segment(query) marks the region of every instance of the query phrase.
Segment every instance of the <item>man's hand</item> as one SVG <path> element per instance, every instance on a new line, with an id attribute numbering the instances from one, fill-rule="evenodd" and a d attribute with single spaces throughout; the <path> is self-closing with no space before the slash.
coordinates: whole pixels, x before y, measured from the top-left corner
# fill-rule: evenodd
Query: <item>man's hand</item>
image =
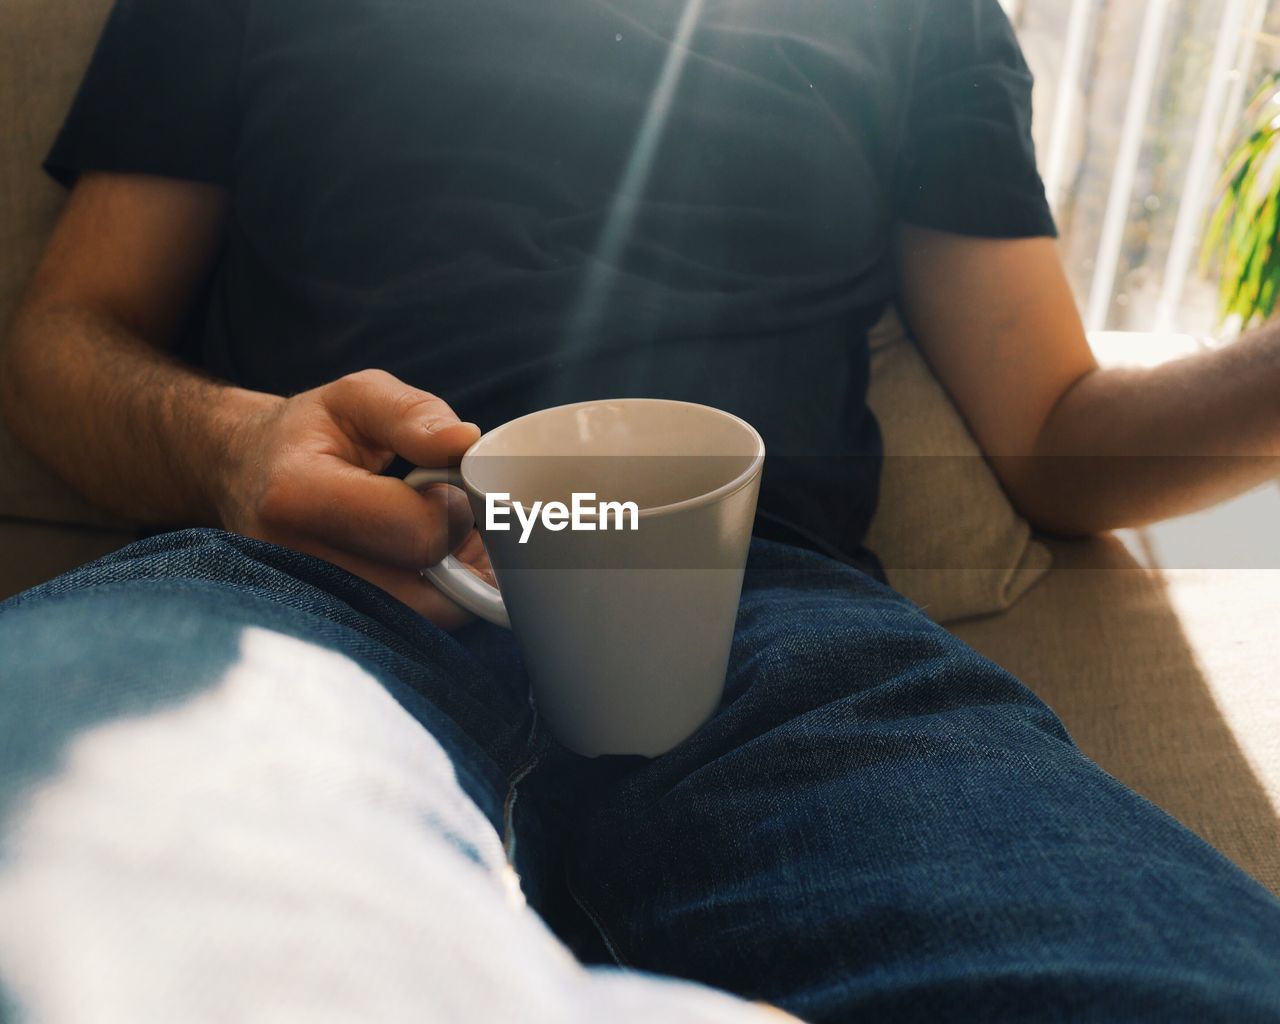
<path id="1" fill-rule="evenodd" d="M 228 196 L 215 186 L 135 175 L 85 174 L 75 188 L 0 354 L 0 407 L 14 436 L 92 501 L 133 521 L 161 525 L 215 524 L 321 556 L 371 581 L 443 627 L 457 626 L 467 617 L 417 574 L 462 541 L 458 556 L 483 573 L 488 566 L 462 499 L 444 487 L 420 495 L 403 482 L 378 475 L 396 453 L 419 465 L 440 466 L 461 454 L 478 435 L 476 426 L 460 423 L 445 403 L 377 371 L 366 371 L 290 399 L 245 390 L 211 379 L 165 355 L 216 255 L 226 218 Z"/>
<path id="2" fill-rule="evenodd" d="M 236 430 L 221 478 L 211 496 L 222 525 L 229 530 L 317 555 L 371 581 L 443 628 L 457 628 L 468 617 L 418 573 L 454 551 L 475 570 L 488 577 L 489 569 L 464 494 L 441 484 L 419 492 L 398 479 L 380 475 L 396 454 L 419 466 L 442 466 L 457 460 L 481 433 L 474 424 L 460 422 L 447 403 L 380 370 L 366 370 L 288 399 L 265 397 L 260 411 Z"/>

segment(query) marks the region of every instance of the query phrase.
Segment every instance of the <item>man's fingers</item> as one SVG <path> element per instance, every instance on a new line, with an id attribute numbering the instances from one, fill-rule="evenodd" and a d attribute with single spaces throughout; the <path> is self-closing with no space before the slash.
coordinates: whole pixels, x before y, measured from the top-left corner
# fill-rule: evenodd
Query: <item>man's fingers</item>
<path id="1" fill-rule="evenodd" d="M 415 570 L 433 565 L 465 540 L 474 523 L 466 497 L 459 489 L 439 484 L 420 492 L 400 480 L 371 473 L 335 457 L 318 457 L 314 471 L 307 475 L 305 486 L 282 486 L 265 496 L 260 514 L 269 525 L 392 566 Z"/>
<path id="2" fill-rule="evenodd" d="M 411 387 L 385 371 L 365 370 L 345 377 L 322 389 L 322 399 L 331 415 L 370 446 L 393 452 L 418 466 L 439 466 L 460 455 L 481 435 L 476 424 L 462 423 L 446 402 L 430 393 Z"/>
<path id="3" fill-rule="evenodd" d="M 269 474 L 267 488 L 256 501 L 256 513 L 267 529 L 322 544 L 389 566 L 414 571 L 437 563 L 466 537 L 473 524 L 465 495 L 456 489 L 438 486 L 419 492 L 397 479 L 377 475 L 393 453 L 421 466 L 442 466 L 457 458 L 480 436 L 476 425 L 461 423 L 444 400 L 408 385 L 384 371 L 368 370 L 346 376 L 307 395 L 296 447 L 283 446 L 280 470 Z"/>
<path id="4" fill-rule="evenodd" d="M 471 621 L 473 616 L 452 602 L 415 571 L 396 569 L 351 553 L 321 544 L 302 545 L 301 549 L 331 562 L 383 589 L 421 615 L 445 630 L 455 630 Z"/>
<path id="5" fill-rule="evenodd" d="M 472 529 L 461 545 L 454 550 L 453 554 L 463 566 L 491 585 L 497 586 L 496 577 L 494 573 L 481 537 L 478 531 Z"/>

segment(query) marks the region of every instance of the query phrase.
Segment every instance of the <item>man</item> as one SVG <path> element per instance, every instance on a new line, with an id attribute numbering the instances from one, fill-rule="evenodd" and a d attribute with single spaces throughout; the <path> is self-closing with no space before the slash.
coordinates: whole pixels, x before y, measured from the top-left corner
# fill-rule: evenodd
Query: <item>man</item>
<path id="1" fill-rule="evenodd" d="M 1280 336 L 1270 329 L 1225 350 L 1147 371 L 1101 371 L 1091 356 L 1061 268 L 1029 138 L 1029 75 L 997 0 L 609 5 L 296 0 L 135 0 L 117 6 L 47 169 L 75 188 L 4 350 L 3 403 L 14 434 L 101 505 L 155 525 L 205 524 L 234 533 L 171 534 L 23 598 L 0 621 L 30 638 L 18 675 L 31 694 L 57 686 L 48 664 L 142 686 L 154 705 L 194 655 L 174 639 L 230 622 L 338 652 L 373 675 L 425 728 L 506 847 L 532 903 L 576 951 L 772 1002 L 807 1019 L 1278 1019 L 1280 905 L 1221 858 L 1086 762 L 1042 704 L 860 571 L 877 571 L 860 541 L 874 509 L 878 432 L 865 404 L 868 328 L 894 299 L 1018 508 L 1043 529 L 1074 534 L 1140 523 L 1206 505 L 1266 479 L 1280 450 Z M 651 763 L 578 762 L 533 730 L 508 640 L 479 625 L 449 638 L 380 596 L 384 592 L 446 631 L 467 620 L 418 574 L 455 547 L 483 572 L 483 549 L 440 491 L 414 492 L 388 470 L 456 459 L 486 427 L 555 402 L 625 393 L 699 400 L 740 414 L 761 430 L 771 451 L 724 708 L 694 739 Z M 114 638 L 67 655 L 57 639 L 102 612 L 108 593 L 152 655 L 145 668 Z"/>

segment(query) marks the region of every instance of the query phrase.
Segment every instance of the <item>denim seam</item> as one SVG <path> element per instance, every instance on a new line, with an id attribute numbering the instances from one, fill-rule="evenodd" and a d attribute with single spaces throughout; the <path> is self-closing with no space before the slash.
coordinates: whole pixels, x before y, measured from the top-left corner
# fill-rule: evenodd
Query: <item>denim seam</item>
<path id="1" fill-rule="evenodd" d="M 526 748 L 529 752 L 527 758 L 509 775 L 507 792 L 503 805 L 503 827 L 502 842 L 507 862 L 514 871 L 517 867 L 515 862 L 517 841 L 514 825 L 514 815 L 519 793 L 519 785 L 541 762 L 548 746 L 545 734 L 540 728 L 540 720 L 535 713 L 529 735 L 526 741 Z"/>
<path id="2" fill-rule="evenodd" d="M 566 864 L 564 875 L 566 887 L 570 895 L 579 908 L 586 916 L 600 937 L 610 955 L 619 967 L 633 970 L 637 969 L 631 961 L 623 955 L 590 902 L 580 894 L 571 877 Z"/>

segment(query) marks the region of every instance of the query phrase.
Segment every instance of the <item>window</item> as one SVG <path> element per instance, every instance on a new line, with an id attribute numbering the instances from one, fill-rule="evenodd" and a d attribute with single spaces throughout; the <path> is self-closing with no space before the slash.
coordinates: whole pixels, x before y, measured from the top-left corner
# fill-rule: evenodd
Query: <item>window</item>
<path id="1" fill-rule="evenodd" d="M 1207 216 L 1226 156 L 1238 140 L 1242 112 L 1268 72 L 1280 62 L 1280 0 L 1002 0 L 1017 28 L 1036 78 L 1036 140 L 1042 172 L 1061 228 L 1063 257 L 1090 330 L 1173 331 L 1206 335 L 1217 331 L 1217 282 L 1200 274 L 1199 255 Z"/>

